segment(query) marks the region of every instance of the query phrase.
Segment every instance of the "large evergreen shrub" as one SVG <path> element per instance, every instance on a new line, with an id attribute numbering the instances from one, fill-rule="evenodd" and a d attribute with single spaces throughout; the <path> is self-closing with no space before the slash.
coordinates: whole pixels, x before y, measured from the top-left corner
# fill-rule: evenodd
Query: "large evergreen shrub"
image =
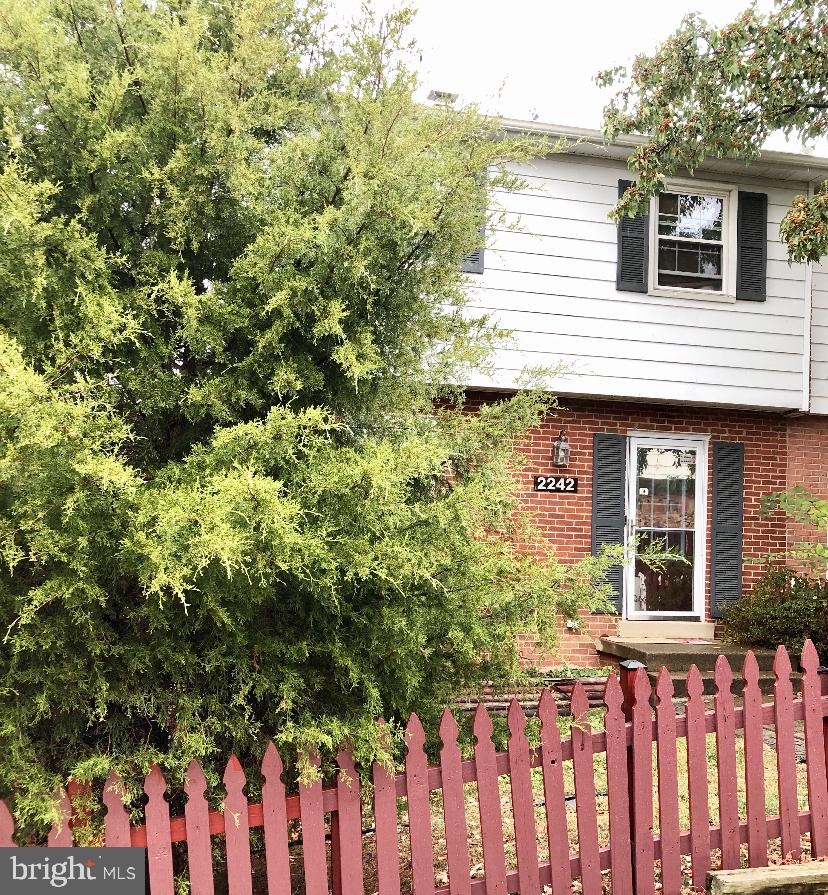
<path id="1" fill-rule="evenodd" d="M 537 630 L 549 641 L 557 614 L 605 605 L 601 575 L 618 553 L 564 568 L 514 514 L 515 443 L 550 404 L 534 392 L 496 403 L 475 414 L 431 409 L 434 398 L 449 399 L 498 334 L 469 310 L 458 260 L 477 245 L 492 190 L 516 186 L 502 161 L 526 157 L 537 148 L 498 136 L 475 111 L 420 107 L 411 99 L 416 83 L 402 60 L 407 12 L 333 36 L 315 0 L 6 0 L 0 20 L 0 527 L 0 796 L 11 795 L 23 830 L 49 817 L 49 794 L 70 776 L 100 781 L 113 765 L 133 785 L 155 760 L 173 780 L 197 757 L 214 785 L 231 750 L 250 766 L 272 736 L 282 748 L 317 746 L 327 756 L 347 736 L 362 761 L 384 754 L 373 719 L 384 714 L 393 731 L 413 708 L 429 723 L 458 687 L 515 672 L 515 630 Z"/>

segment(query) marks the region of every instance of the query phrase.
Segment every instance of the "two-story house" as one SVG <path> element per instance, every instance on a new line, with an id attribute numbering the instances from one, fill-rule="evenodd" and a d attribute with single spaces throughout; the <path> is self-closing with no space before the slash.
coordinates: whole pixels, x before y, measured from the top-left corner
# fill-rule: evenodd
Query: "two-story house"
<path id="1" fill-rule="evenodd" d="M 828 177 L 828 158 L 771 151 L 749 166 L 737 160 L 709 160 L 692 176 L 673 178 L 644 215 L 613 224 L 607 214 L 631 178 L 625 161 L 638 141 L 632 137 L 606 147 L 599 133 L 508 120 L 506 129 L 579 139 L 571 150 L 517 166 L 528 187 L 522 192 L 494 196 L 506 222 L 486 234 L 485 249 L 466 260 L 473 306 L 513 332 L 513 344 L 498 353 L 496 374 L 468 382 L 470 399 L 481 401 L 514 388 L 524 366 L 563 367 L 552 383 L 564 407 L 531 435 L 524 496 L 526 504 L 566 561 L 588 553 L 608 542 L 664 540 L 688 560 L 656 572 L 637 560 L 612 575 L 617 615 L 587 615 L 563 629 L 557 661 L 593 666 L 608 636 L 711 640 L 723 606 L 749 588 L 763 570 L 753 559 L 810 535 L 780 516 L 762 517 L 761 496 L 799 483 L 828 498 L 828 282 L 828 265 L 789 264 L 778 227 L 794 196 L 808 193 Z M 523 654 L 538 660 L 527 642 Z"/>

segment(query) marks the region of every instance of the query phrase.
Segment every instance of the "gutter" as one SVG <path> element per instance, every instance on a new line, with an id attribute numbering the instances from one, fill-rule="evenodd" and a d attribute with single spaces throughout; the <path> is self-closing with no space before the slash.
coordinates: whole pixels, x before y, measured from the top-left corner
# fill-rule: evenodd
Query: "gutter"
<path id="1" fill-rule="evenodd" d="M 639 134 L 622 134 L 611 144 L 606 143 L 602 131 L 598 129 L 569 126 L 510 118 L 500 118 L 491 115 L 490 119 L 506 132 L 534 136 L 554 138 L 563 137 L 589 146 L 593 151 L 584 154 L 626 159 L 631 153 L 622 150 L 632 150 L 646 142 L 649 137 Z M 760 157 L 751 162 L 745 162 L 737 157 L 730 156 L 719 159 L 709 156 L 705 161 L 705 165 L 743 162 L 745 166 L 765 164 L 772 164 L 787 168 L 803 181 L 816 181 L 820 183 L 828 177 L 828 158 L 809 154 L 776 150 L 762 150 Z"/>

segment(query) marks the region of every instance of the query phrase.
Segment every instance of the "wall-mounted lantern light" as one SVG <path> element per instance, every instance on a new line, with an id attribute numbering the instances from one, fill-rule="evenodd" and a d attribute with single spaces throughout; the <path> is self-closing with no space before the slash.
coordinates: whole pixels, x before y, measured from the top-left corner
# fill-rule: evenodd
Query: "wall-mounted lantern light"
<path id="1" fill-rule="evenodd" d="M 563 430 L 561 430 L 558 439 L 554 442 L 552 458 L 554 465 L 558 467 L 565 467 L 569 464 L 570 452 L 570 444 Z"/>

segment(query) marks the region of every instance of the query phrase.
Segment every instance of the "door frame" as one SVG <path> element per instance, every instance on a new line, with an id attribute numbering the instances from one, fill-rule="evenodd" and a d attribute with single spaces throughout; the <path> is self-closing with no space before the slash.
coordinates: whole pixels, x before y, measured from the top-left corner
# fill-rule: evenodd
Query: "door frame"
<path id="1" fill-rule="evenodd" d="M 705 593 L 708 525 L 707 521 L 708 471 L 708 455 L 711 436 L 706 434 L 629 431 L 627 439 L 627 472 L 625 510 L 625 543 L 630 543 L 634 533 L 636 500 L 636 453 L 638 448 L 647 446 L 667 448 L 697 448 L 695 527 L 694 531 L 695 557 L 693 583 L 693 607 L 691 611 L 640 612 L 633 609 L 635 566 L 634 557 L 625 565 L 623 579 L 623 618 L 636 621 L 657 620 L 705 620 Z"/>

